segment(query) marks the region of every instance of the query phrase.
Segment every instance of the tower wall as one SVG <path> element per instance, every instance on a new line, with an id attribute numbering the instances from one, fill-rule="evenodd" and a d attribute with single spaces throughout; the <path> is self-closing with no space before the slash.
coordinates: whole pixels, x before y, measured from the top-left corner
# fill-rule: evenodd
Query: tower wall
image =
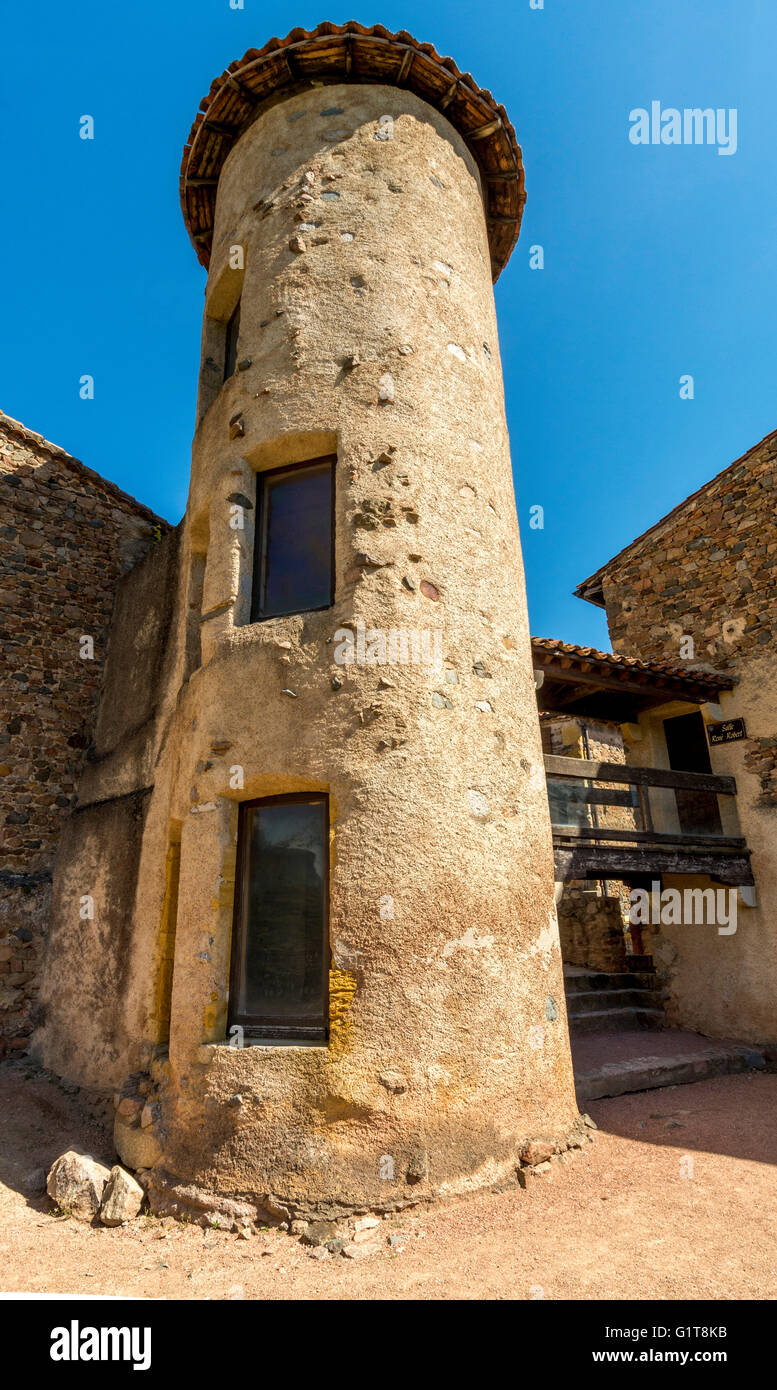
<path id="1" fill-rule="evenodd" d="M 501 1181 L 510 1176 L 526 1138 L 567 1133 L 576 1117 L 553 896 L 552 854 L 505 416 L 487 234 L 478 169 L 455 128 L 413 93 L 388 86 L 347 84 L 300 92 L 266 111 L 237 141 L 221 172 L 206 302 L 200 408 L 188 511 L 189 671 L 157 763 L 156 818 L 181 827 L 169 1070 L 162 1096 L 163 1176 L 225 1195 L 261 1197 L 288 1211 L 385 1205 Z M 330 893 L 330 1037 L 328 1046 L 228 1046 L 226 1037 L 238 802 L 242 799 L 308 790 L 328 792 L 332 819 Z M 249 623 L 257 473 L 335 452 L 335 602 L 330 610 Z M 438 634 L 440 664 L 337 664 L 344 627 L 363 623 L 366 635 L 404 629 Z M 220 389 L 216 380 L 224 328 L 241 295 L 238 370 Z M 165 849 L 145 841 L 150 912 L 156 912 Z M 243 508 L 244 528 L 230 526 L 236 504 Z"/>

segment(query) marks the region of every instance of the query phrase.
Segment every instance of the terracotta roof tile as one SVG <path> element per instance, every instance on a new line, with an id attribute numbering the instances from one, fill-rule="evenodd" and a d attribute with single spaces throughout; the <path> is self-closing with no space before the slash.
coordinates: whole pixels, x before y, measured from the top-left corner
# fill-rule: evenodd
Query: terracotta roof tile
<path id="1" fill-rule="evenodd" d="M 532 652 L 547 652 L 570 656 L 580 659 L 608 665 L 615 669 L 631 669 L 636 672 L 688 681 L 720 689 L 730 688 L 734 682 L 732 675 L 710 670 L 702 670 L 656 661 L 647 662 L 641 659 L 598 650 L 593 648 L 564 642 L 558 639 L 531 637 Z"/>
<path id="2" fill-rule="evenodd" d="M 505 108 L 448 57 L 441 57 L 431 44 L 418 42 L 405 30 L 393 33 L 380 24 L 368 28 L 351 20 L 341 26 L 326 22 L 311 31 L 295 28 L 284 39 L 272 38 L 260 49 L 251 49 L 213 81 L 201 104 L 183 152 L 180 175 L 180 196 L 186 227 L 201 263 L 207 267 L 211 250 L 218 176 L 231 148 L 247 128 L 268 105 L 316 85 L 348 82 L 401 84 L 443 113 L 469 146 L 481 172 L 494 280 L 505 266 L 518 237 L 525 195 L 521 151 Z"/>

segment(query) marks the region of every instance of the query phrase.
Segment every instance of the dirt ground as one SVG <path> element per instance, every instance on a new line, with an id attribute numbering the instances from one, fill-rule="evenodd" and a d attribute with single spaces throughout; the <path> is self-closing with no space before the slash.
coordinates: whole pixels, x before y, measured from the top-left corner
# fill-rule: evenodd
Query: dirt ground
<path id="1" fill-rule="evenodd" d="M 589 1103 L 589 1112 L 599 1126 L 592 1144 L 521 1189 L 472 1197 L 381 1222 L 381 1252 L 355 1262 L 336 1254 L 315 1260 L 294 1236 L 279 1232 L 260 1233 L 250 1238 L 144 1217 L 121 1229 L 94 1227 L 55 1214 L 42 1186 L 50 1162 L 73 1143 L 113 1162 L 105 1136 L 55 1083 L 35 1078 L 17 1064 L 2 1064 L 0 1068 L 0 1281 L 1 1290 L 197 1299 L 416 1299 L 774 1299 L 777 1287 L 777 1075 L 750 1074 Z M 390 1234 L 403 1236 L 404 1249 L 387 1245 Z"/>

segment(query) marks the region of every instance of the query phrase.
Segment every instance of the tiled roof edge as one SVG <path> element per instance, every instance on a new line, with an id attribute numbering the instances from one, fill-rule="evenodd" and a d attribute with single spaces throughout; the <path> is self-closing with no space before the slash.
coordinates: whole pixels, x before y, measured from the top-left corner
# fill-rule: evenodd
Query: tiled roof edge
<path id="1" fill-rule="evenodd" d="M 156 514 L 149 508 L 73 456 L 68 451 L 46 439 L 17 420 L 0 410 L 0 430 L 1 430 L 37 447 L 60 459 L 89 480 L 104 489 L 111 497 L 132 509 L 156 526 L 162 527 L 165 531 L 173 529 L 171 523 Z"/>
<path id="2" fill-rule="evenodd" d="M 573 592 L 576 596 L 596 604 L 596 599 L 589 597 L 584 591 L 590 588 L 601 590 L 601 582 L 606 574 L 620 559 L 670 521 L 681 514 L 683 510 L 716 484 L 729 472 L 745 462 L 768 442 L 777 438 L 777 429 L 767 433 L 764 437 L 679 503 L 661 518 L 630 542 L 591 575 L 579 583 Z M 605 606 L 601 603 L 596 606 Z"/>
<path id="3" fill-rule="evenodd" d="M 531 641 L 532 648 L 577 657 L 581 659 L 605 663 L 614 667 L 631 669 L 638 672 L 671 677 L 719 688 L 730 688 L 734 683 L 734 677 L 730 674 L 716 671 L 677 666 L 663 662 L 652 662 L 564 642 L 559 639 L 540 638 L 532 636 Z"/>

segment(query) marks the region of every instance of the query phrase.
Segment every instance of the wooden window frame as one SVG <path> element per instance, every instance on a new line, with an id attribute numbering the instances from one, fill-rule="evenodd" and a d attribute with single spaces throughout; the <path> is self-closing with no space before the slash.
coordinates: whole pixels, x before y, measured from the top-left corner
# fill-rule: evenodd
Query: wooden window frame
<path id="1" fill-rule="evenodd" d="M 254 798 L 240 803 L 238 820 L 236 873 L 230 959 L 228 1017 L 228 1028 L 239 1025 L 245 1037 L 268 1043 L 285 1043 L 290 1045 L 315 1043 L 326 1046 L 329 1040 L 329 973 L 331 968 L 330 919 L 330 832 L 331 820 L 328 793 L 303 793 Z M 246 916 L 248 908 L 249 837 L 245 828 L 248 809 L 279 804 L 312 804 L 323 804 L 325 809 L 324 856 L 322 983 L 323 1027 L 291 1023 L 282 1025 L 268 1024 L 255 1015 L 238 1014 L 235 1007 L 239 986 L 240 952 L 238 948 L 247 932 Z"/>
<path id="2" fill-rule="evenodd" d="M 336 466 L 337 454 L 327 454 L 285 466 L 260 472 L 257 476 L 257 524 L 255 532 L 250 623 L 256 623 L 291 616 L 301 613 L 325 611 L 333 606 L 335 598 L 335 536 Z M 270 510 L 267 501 L 267 486 L 269 482 L 297 472 L 325 465 L 330 467 L 330 584 L 327 602 L 304 609 L 291 609 L 282 613 L 264 613 L 263 608 L 265 600 L 268 558 L 267 531 Z"/>

